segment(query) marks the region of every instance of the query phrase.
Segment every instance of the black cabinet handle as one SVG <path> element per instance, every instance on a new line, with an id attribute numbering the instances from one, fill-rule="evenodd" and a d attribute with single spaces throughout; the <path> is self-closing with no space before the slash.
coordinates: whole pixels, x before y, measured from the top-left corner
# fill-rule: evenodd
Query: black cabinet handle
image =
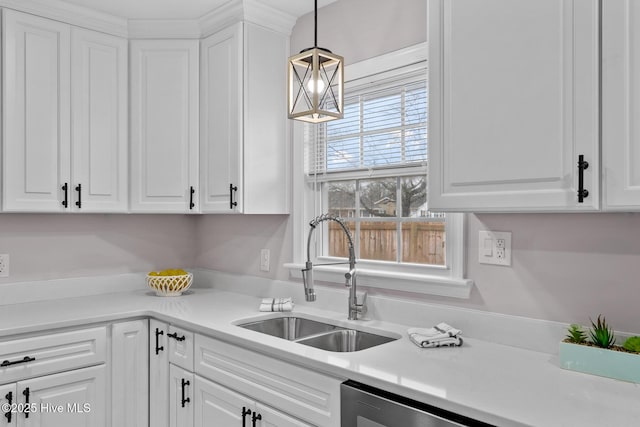
<path id="1" fill-rule="evenodd" d="M 177 332 L 172 334 L 167 334 L 167 336 L 173 338 L 178 341 L 183 341 L 187 338 L 184 335 L 180 337 L 178 336 Z"/>
<path id="2" fill-rule="evenodd" d="M 7 423 L 11 423 L 12 417 L 12 411 L 11 413 L 12 408 L 13 394 L 12 392 L 8 392 L 5 396 L 6 399 L 8 404 L 8 411 L 3 415 L 7 418 Z"/>
<path id="3" fill-rule="evenodd" d="M 233 209 L 236 205 L 237 207 L 237 201 L 233 201 L 233 195 L 235 190 L 236 192 L 238 188 L 237 186 L 233 186 L 233 184 L 230 184 L 230 195 L 229 193 L 230 199 L 230 209 Z"/>
<path id="4" fill-rule="evenodd" d="M 589 163 L 584 160 L 584 155 L 579 155 L 578 168 L 578 203 L 583 203 L 584 199 L 588 197 L 589 191 L 584 188 L 584 170 L 588 169 Z"/>
<path id="5" fill-rule="evenodd" d="M 190 398 L 188 397 L 185 398 L 185 390 L 186 386 L 190 385 L 190 382 L 187 380 L 185 380 L 184 377 L 181 381 L 182 394 L 181 401 L 181 405 L 184 409 L 186 403 L 190 402 Z"/>
<path id="6" fill-rule="evenodd" d="M 256 414 L 254 411 L 254 414 L 252 416 L 252 426 L 255 427 L 256 427 L 256 421 L 262 419 L 261 414 Z"/>
<path id="7" fill-rule="evenodd" d="M 15 361 L 4 360 L 0 365 L 0 367 L 5 367 L 18 364 L 30 362 L 37 360 L 33 357 L 31 357 L 25 356 L 23 359 Z"/>
<path id="8" fill-rule="evenodd" d="M 195 206 L 193 199 L 194 199 L 195 190 L 193 186 L 191 186 L 190 189 L 190 210 L 192 210 Z"/>
<path id="9" fill-rule="evenodd" d="M 30 391 L 28 386 L 23 392 L 23 394 L 25 397 L 25 406 L 24 410 L 25 418 L 28 418 L 30 409 L 29 410 L 29 405 Z"/>
<path id="10" fill-rule="evenodd" d="M 163 351 L 164 349 L 164 347 L 163 346 L 159 346 L 159 335 L 164 335 L 164 331 L 160 331 L 159 328 L 156 328 L 155 333 L 155 354 L 158 355 L 159 353 L 159 351 Z"/>
<path id="11" fill-rule="evenodd" d="M 78 194 L 78 198 L 75 204 L 78 208 L 80 208 L 82 207 L 81 196 L 81 184 L 78 184 L 75 188 Z"/>
<path id="12" fill-rule="evenodd" d="M 61 188 L 64 192 L 64 200 L 62 201 L 62 205 L 66 208 L 68 208 L 68 183 L 65 182 L 63 186 Z"/>
<path id="13" fill-rule="evenodd" d="M 242 426 L 245 427 L 246 427 L 245 423 L 245 419 L 247 415 L 251 415 L 252 413 L 253 412 L 249 409 L 243 406 L 242 411 Z"/>

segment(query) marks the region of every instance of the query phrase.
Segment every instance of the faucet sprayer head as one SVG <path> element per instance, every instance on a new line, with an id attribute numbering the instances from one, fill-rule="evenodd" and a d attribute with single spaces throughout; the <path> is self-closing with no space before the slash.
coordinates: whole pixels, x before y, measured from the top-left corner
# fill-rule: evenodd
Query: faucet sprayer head
<path id="1" fill-rule="evenodd" d="M 306 301 L 311 302 L 316 301 L 316 296 L 314 288 L 313 269 L 313 264 L 311 261 L 307 261 L 305 265 L 305 269 L 302 270 L 303 281 L 305 292 L 305 297 Z"/>

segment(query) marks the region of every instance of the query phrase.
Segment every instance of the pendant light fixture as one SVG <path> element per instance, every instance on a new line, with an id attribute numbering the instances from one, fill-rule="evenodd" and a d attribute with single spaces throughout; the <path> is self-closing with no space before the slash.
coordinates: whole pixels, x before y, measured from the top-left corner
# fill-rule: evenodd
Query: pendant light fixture
<path id="1" fill-rule="evenodd" d="M 314 0 L 314 47 L 305 49 L 298 54 L 291 56 L 288 60 L 288 118 L 314 123 L 318 123 L 343 118 L 343 85 L 344 81 L 343 68 L 343 57 L 334 54 L 328 50 L 317 46 L 317 0 Z"/>

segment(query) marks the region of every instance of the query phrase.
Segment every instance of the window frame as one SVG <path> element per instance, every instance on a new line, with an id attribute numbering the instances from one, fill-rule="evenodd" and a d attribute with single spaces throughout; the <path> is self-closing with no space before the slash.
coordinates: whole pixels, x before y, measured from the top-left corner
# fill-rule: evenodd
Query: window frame
<path id="1" fill-rule="evenodd" d="M 445 223 L 446 242 L 445 251 L 446 266 L 440 266 L 357 259 L 358 284 L 367 287 L 406 292 L 462 298 L 469 298 L 473 281 L 464 278 L 465 258 L 464 246 L 466 218 L 464 214 L 448 213 Z M 320 180 L 313 182 L 305 176 L 304 124 L 293 120 L 292 178 L 293 176 L 292 215 L 293 262 L 284 265 L 290 272 L 291 277 L 299 279 L 306 259 L 307 238 L 310 228 L 308 224 L 318 213 L 322 206 L 321 193 L 318 187 Z M 346 66 L 345 73 L 349 83 L 356 86 L 372 84 L 382 79 L 390 79 L 399 74 L 399 69 L 405 70 L 412 67 L 425 67 L 427 59 L 427 43 L 416 45 Z M 318 264 L 344 261 L 343 257 L 315 256 L 315 250 L 320 248 L 327 234 L 316 229 L 311 251 L 314 264 L 314 275 L 317 280 L 334 283 L 344 283 L 345 265 L 316 265 Z M 376 175 L 375 170 L 371 177 Z"/>

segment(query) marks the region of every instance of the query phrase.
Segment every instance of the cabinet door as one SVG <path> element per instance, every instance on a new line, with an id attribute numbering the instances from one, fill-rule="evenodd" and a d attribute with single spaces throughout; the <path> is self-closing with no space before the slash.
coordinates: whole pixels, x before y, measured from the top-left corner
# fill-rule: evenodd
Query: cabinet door
<path id="1" fill-rule="evenodd" d="M 192 427 L 194 420 L 194 374 L 170 363 L 169 390 L 169 398 L 168 402 L 169 408 L 169 427 Z"/>
<path id="2" fill-rule="evenodd" d="M 599 2 L 595 0 L 430 0 L 428 8 L 429 50 L 429 208 L 433 210 L 458 211 L 579 211 L 599 209 Z M 581 154 L 590 165 L 584 172 L 584 187 L 590 194 L 580 203 L 578 199 L 579 179 L 578 161 Z"/>
<path id="3" fill-rule="evenodd" d="M 18 413 L 11 412 L 11 406 L 5 406 L 7 405 L 11 405 L 17 402 L 17 392 L 15 383 L 0 386 L 0 426 L 5 427 L 15 427 L 17 424 Z"/>
<path id="4" fill-rule="evenodd" d="M 202 40 L 201 48 L 201 83 L 202 87 L 201 108 L 201 145 L 200 154 L 201 180 L 201 211 L 206 212 L 214 212 L 223 213 L 242 212 L 243 207 L 242 156 L 243 125 L 242 114 L 242 32 L 243 24 L 240 23 Z M 232 199 L 238 205 L 231 205 Z"/>
<path id="5" fill-rule="evenodd" d="M 244 201 L 242 212 L 246 214 L 289 214 L 289 180 L 290 161 L 286 97 L 281 97 L 286 91 L 286 75 L 282 71 L 282 63 L 286 63 L 289 53 L 288 38 L 282 34 L 251 23 L 244 23 L 244 82 L 243 105 L 244 120 L 243 151 L 243 184 L 242 195 Z"/>
<path id="6" fill-rule="evenodd" d="M 199 208 L 197 194 L 199 137 L 198 133 L 199 89 L 198 75 L 199 59 L 199 40 L 135 40 L 130 43 L 131 92 L 131 210 L 137 212 L 164 213 L 182 213 L 197 212 Z"/>
<path id="7" fill-rule="evenodd" d="M 111 410 L 112 416 L 112 424 L 122 427 L 137 427 L 149 425 L 149 399 L 149 359 L 148 344 L 149 340 L 148 319 L 117 323 L 112 326 L 112 356 L 111 360 L 112 404 Z"/>
<path id="8" fill-rule="evenodd" d="M 167 338 L 168 326 L 166 323 L 151 319 L 150 324 L 149 355 L 149 425 L 153 427 L 168 427 L 169 423 L 169 373 L 168 342 Z"/>
<path id="9" fill-rule="evenodd" d="M 640 43 L 640 5 L 634 0 L 608 0 L 603 2 L 602 33 L 602 101 L 603 105 L 602 116 L 603 190 L 604 209 L 609 210 L 618 210 L 629 211 L 640 210 L 640 122 L 638 118 L 640 110 L 640 55 L 635 47 Z"/>
<path id="10" fill-rule="evenodd" d="M 127 75 L 127 40 L 101 33 L 77 28 L 73 28 L 71 33 L 72 47 L 72 65 L 71 69 L 72 83 L 72 170 L 70 194 L 74 195 L 71 209 L 82 212 L 126 212 L 128 207 L 127 154 L 128 150 L 127 99 L 128 84 Z M 78 199 L 79 190 L 82 198 Z"/>
<path id="11" fill-rule="evenodd" d="M 10 10 L 5 8 L 2 12 L 3 24 L 3 126 L 3 211 L 58 212 L 64 211 L 62 185 L 69 183 L 70 134 L 70 25 Z"/>
<path id="12" fill-rule="evenodd" d="M 38 409 L 28 414 L 18 414 L 18 426 L 33 427 L 63 426 L 68 427 L 102 427 L 106 426 L 105 417 L 106 397 L 105 364 L 93 367 L 86 368 L 37 378 L 16 383 L 20 403 L 31 403 Z"/>
<path id="13" fill-rule="evenodd" d="M 247 397 L 232 391 L 227 388 L 196 375 L 194 392 L 195 400 L 195 404 L 194 427 L 207 427 L 211 425 L 220 426 L 251 426 L 251 416 L 255 407 L 255 402 Z M 245 413 L 243 423 L 243 411 L 249 410 L 249 414 Z"/>

